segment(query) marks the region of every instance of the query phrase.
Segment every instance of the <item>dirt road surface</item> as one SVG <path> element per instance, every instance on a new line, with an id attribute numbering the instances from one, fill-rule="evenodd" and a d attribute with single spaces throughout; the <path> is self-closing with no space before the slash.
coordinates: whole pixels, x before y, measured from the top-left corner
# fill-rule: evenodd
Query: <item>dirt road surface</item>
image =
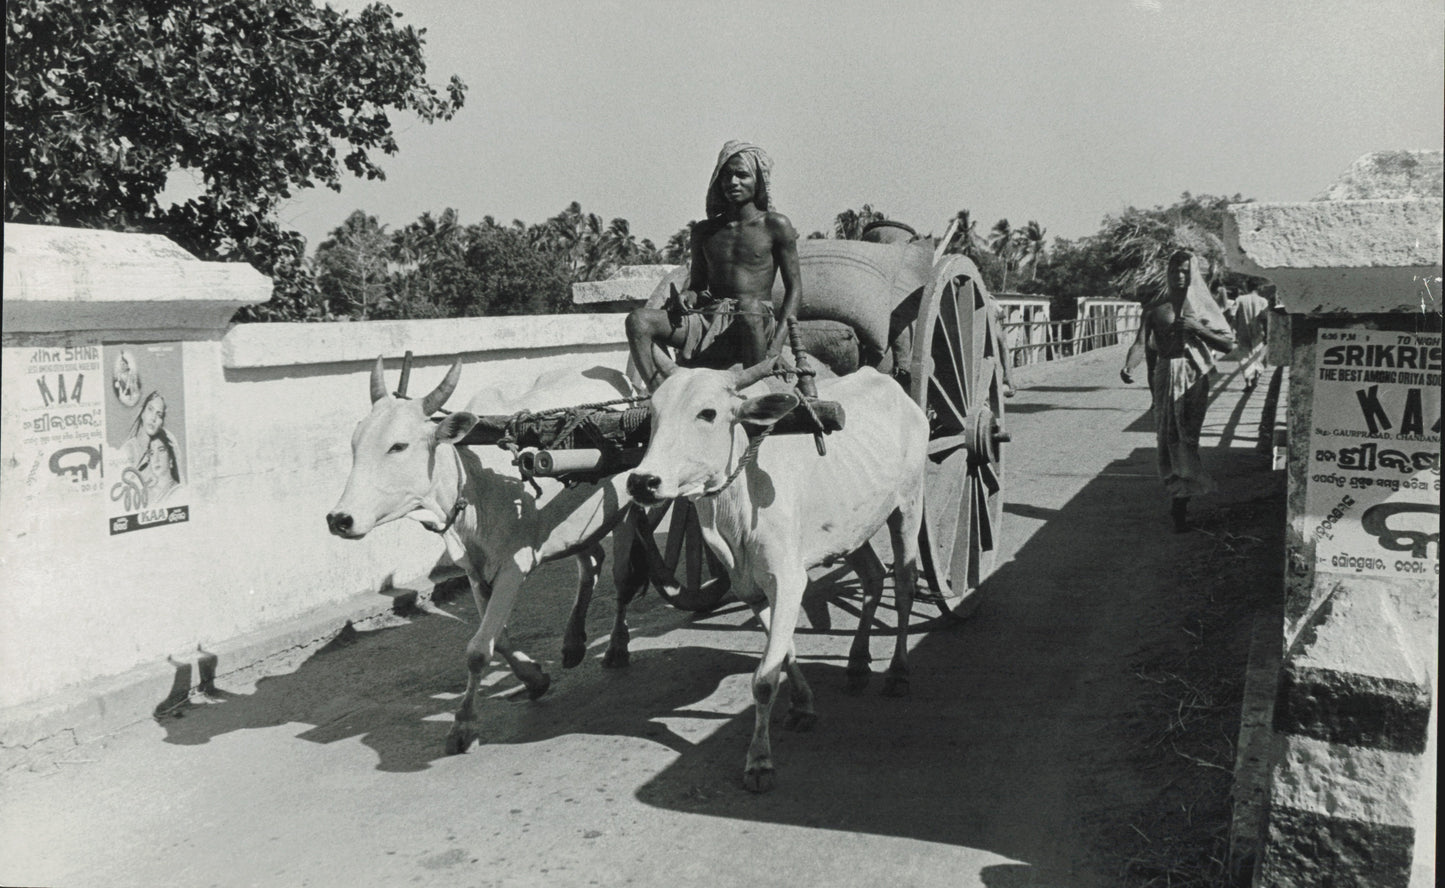
<path id="1" fill-rule="evenodd" d="M 539 572 L 513 621 L 513 639 L 551 672 L 553 690 L 531 703 L 505 670 L 490 673 L 483 744 L 458 757 L 443 755 L 443 739 L 464 680 L 463 648 L 476 615 L 465 595 L 375 631 L 352 633 L 268 676 L 224 676 L 217 696 L 0 778 L 0 883 L 65 886 L 678 886 L 945 885 L 951 888 L 1069 888 L 1129 884 L 1219 852 L 1249 627 L 1277 584 L 1283 482 L 1253 446 L 1263 389 L 1244 393 L 1233 365 L 1224 364 L 1206 435 L 1206 460 L 1224 489 L 1197 505 L 1198 531 L 1175 536 L 1154 467 L 1147 389 L 1118 382 L 1118 348 L 1017 372 L 1020 394 L 1009 402 L 1004 549 L 978 614 L 963 623 L 944 622 L 925 604 L 912 636 L 912 696 L 882 697 L 880 677 L 859 697 L 845 693 L 844 663 L 860 595 L 852 577 L 824 572 L 813 586 L 797 641 L 804 669 L 818 694 L 819 726 L 809 734 L 773 732 L 779 786 L 768 796 L 746 793 L 740 779 L 752 717 L 748 682 L 763 640 L 747 609 L 733 603 L 704 618 L 676 612 L 649 593 L 633 611 L 631 667 L 605 671 L 599 663 L 613 611 L 610 582 L 600 588 L 589 623 L 590 657 L 574 670 L 560 667 L 560 637 L 571 592 L 570 562 Z M 875 669 L 886 665 L 887 634 L 874 636 Z"/>

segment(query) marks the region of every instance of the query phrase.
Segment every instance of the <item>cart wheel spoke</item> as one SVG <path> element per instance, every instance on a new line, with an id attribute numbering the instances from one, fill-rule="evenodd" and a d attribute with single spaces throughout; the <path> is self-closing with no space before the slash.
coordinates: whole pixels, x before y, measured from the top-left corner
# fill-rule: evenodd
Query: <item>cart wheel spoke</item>
<path id="1" fill-rule="evenodd" d="M 675 505 L 667 544 L 668 556 L 661 552 L 654 537 L 652 523 L 658 516 L 641 516 L 635 520 L 636 535 L 646 559 L 649 577 L 661 597 L 673 607 L 692 612 L 707 612 L 717 607 L 730 588 L 730 579 L 726 572 L 702 543 L 700 529 L 693 504 L 679 500 Z M 676 578 L 678 558 L 685 558 L 684 569 L 686 580 L 680 583 Z M 685 545 L 695 536 L 699 548 Z M 704 578 L 704 565 L 709 576 Z"/>
<path id="2" fill-rule="evenodd" d="M 992 523 L 989 513 L 988 495 L 985 491 L 985 486 L 976 482 L 973 486 L 973 502 L 972 519 L 978 544 L 977 549 L 982 552 L 990 552 L 994 550 L 994 537 Z"/>
<path id="3" fill-rule="evenodd" d="M 963 312 L 960 304 L 966 297 L 960 290 L 959 281 L 954 281 L 945 286 L 939 312 L 939 326 L 935 333 L 935 350 L 947 357 L 946 362 L 935 358 L 936 364 L 946 367 L 951 378 L 938 380 L 947 390 L 961 392 L 960 405 L 965 413 L 970 406 L 973 374 L 968 357 L 961 348 L 968 340 L 972 319 Z"/>
<path id="4" fill-rule="evenodd" d="M 982 483 L 982 487 L 986 490 L 988 494 L 997 494 L 1001 488 L 1000 480 L 991 465 L 985 464 L 977 467 L 976 471 L 979 479 Z"/>
<path id="5" fill-rule="evenodd" d="M 662 522 L 671 512 L 672 501 L 667 501 L 655 509 L 652 514 L 648 515 L 647 520 L 649 531 L 655 532 Z"/>
<path id="6" fill-rule="evenodd" d="M 668 531 L 664 561 L 669 574 L 674 574 L 678 563 L 680 559 L 689 517 L 690 503 L 679 502 L 673 505 L 670 525 Z"/>
<path id="7" fill-rule="evenodd" d="M 959 448 L 965 446 L 967 439 L 965 435 L 955 434 L 931 439 L 928 444 L 928 453 L 931 458 L 940 459 L 947 456 Z"/>
<path id="8" fill-rule="evenodd" d="M 937 415 L 931 422 L 934 428 L 952 431 L 963 429 L 967 412 L 965 403 L 950 392 L 943 382 L 936 378 L 930 378 L 930 401 Z"/>
<path id="9" fill-rule="evenodd" d="M 687 510 L 689 517 L 685 529 L 684 549 L 686 572 L 686 583 L 689 588 L 697 589 L 701 587 L 704 562 L 704 544 L 695 507 Z"/>
<path id="10" fill-rule="evenodd" d="M 980 284 L 977 269 L 964 257 L 949 254 L 936 263 L 932 282 L 922 293 L 913 330 L 914 352 L 909 362 L 910 396 L 931 415 L 921 548 L 931 587 L 939 594 L 943 611 L 965 617 L 978 604 L 978 585 L 992 572 L 998 547 L 1004 481 L 1001 451 L 990 437 L 995 421 L 1002 422 L 1002 384 L 993 302 Z"/>

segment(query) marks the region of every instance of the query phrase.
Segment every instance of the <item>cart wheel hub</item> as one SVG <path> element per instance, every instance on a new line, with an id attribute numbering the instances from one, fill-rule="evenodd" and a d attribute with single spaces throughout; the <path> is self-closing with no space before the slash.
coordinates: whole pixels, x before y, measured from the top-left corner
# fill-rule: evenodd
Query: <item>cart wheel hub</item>
<path id="1" fill-rule="evenodd" d="M 979 405 L 965 418 L 965 446 L 969 452 L 971 461 L 977 464 L 985 464 L 998 463 L 1000 456 L 1000 444 L 1011 439 L 1000 425 L 997 418 L 987 406 Z"/>

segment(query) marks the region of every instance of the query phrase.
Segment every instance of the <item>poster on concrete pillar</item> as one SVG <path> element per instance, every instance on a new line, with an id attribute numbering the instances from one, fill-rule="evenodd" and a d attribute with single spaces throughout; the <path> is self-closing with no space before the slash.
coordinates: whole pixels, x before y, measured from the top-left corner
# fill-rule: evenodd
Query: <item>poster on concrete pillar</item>
<path id="1" fill-rule="evenodd" d="M 1316 571 L 1400 578 L 1437 578 L 1439 574 L 1441 425 L 1441 335 L 1327 328 L 1319 330 L 1315 353 L 1305 533 L 1316 545 Z"/>
<path id="2" fill-rule="evenodd" d="M 102 359 L 105 375 L 105 424 L 108 519 L 110 535 L 145 529 L 163 527 L 190 520 L 186 483 L 187 448 L 181 343 L 105 344 Z"/>
<path id="3" fill-rule="evenodd" d="M 103 444 L 103 381 L 101 369 L 101 348 L 97 342 L 81 342 L 60 345 L 5 349 L 3 382 L 6 404 L 3 483 L 8 499 L 35 502 L 37 497 L 97 496 L 104 487 Z"/>

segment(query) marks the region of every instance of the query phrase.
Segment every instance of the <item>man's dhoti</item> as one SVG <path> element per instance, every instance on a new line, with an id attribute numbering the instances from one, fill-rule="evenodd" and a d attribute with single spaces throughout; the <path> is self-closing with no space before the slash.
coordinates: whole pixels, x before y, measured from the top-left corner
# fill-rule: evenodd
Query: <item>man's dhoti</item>
<path id="1" fill-rule="evenodd" d="M 667 309 L 672 317 L 674 325 L 681 329 L 685 341 L 679 350 L 678 357 L 685 363 L 696 360 L 710 352 L 719 339 L 731 328 L 736 317 L 742 313 L 737 299 L 728 297 L 715 299 L 697 300 L 702 304 L 692 309 L 684 308 L 679 298 L 672 300 L 667 304 Z M 759 303 L 759 310 L 764 316 L 764 336 L 770 341 L 776 327 L 776 321 L 772 304 L 765 301 Z M 743 359 L 743 355 L 727 356 L 727 362 Z"/>
<path id="2" fill-rule="evenodd" d="M 1156 422 L 1159 476 L 1173 498 L 1191 497 L 1213 492 L 1216 484 L 1203 467 L 1199 452 L 1199 440 L 1208 405 L 1208 376 L 1198 372 L 1186 356 L 1158 360 L 1152 381 L 1153 411 Z"/>

